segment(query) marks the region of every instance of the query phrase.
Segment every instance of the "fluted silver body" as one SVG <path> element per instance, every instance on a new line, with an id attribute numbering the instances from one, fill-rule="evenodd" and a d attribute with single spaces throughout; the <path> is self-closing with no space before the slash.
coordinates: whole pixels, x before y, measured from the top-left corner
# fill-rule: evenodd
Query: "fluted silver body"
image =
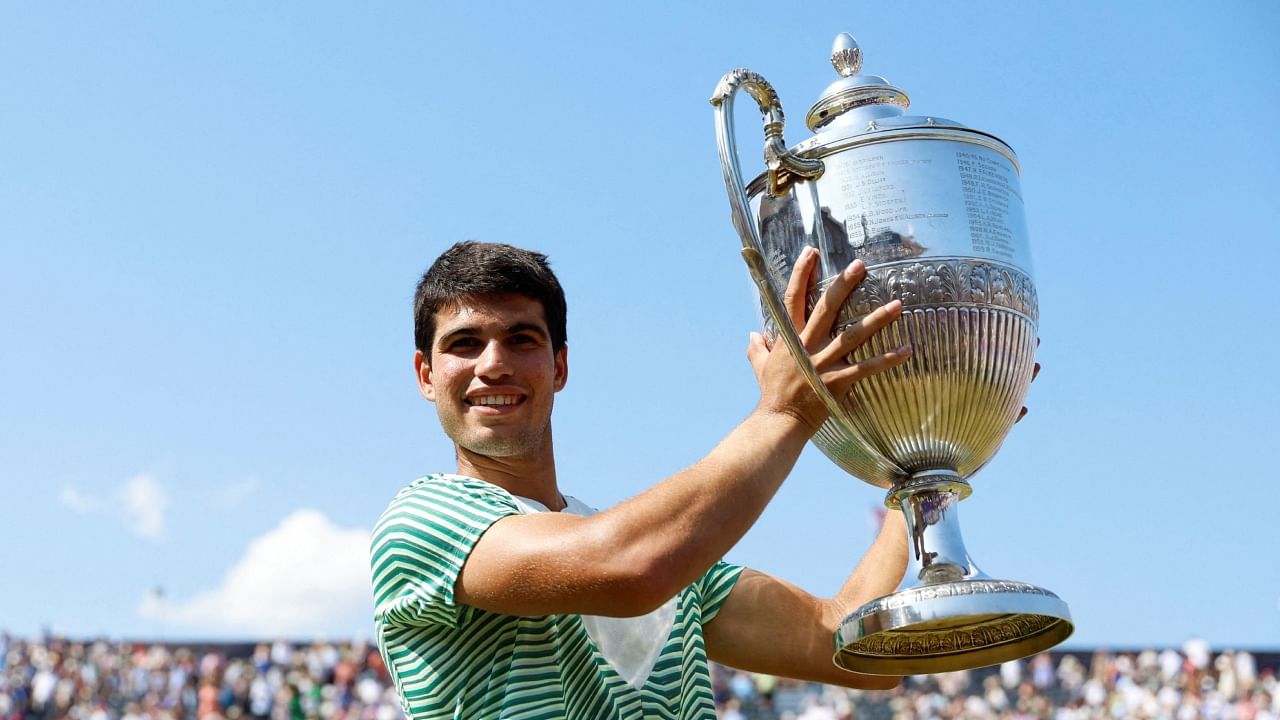
<path id="1" fill-rule="evenodd" d="M 747 188 L 773 287 L 784 288 L 796 258 L 807 245 L 821 250 L 823 287 L 856 257 L 868 264 L 867 278 L 842 309 L 841 328 L 895 298 L 904 304 L 903 318 L 858 351 L 855 361 L 909 343 L 915 350 L 907 365 L 856 384 L 849 398 L 839 398 L 847 416 L 831 418 L 813 440 L 836 464 L 868 482 L 888 489 L 898 480 L 926 470 L 947 469 L 966 479 L 993 456 L 1019 414 L 1031 378 L 1038 312 L 1017 172 L 1012 153 L 988 136 L 952 127 L 900 133 L 862 127 L 841 136 L 838 151 L 816 143 L 806 156 L 826 161 L 823 176 L 793 184 L 783 196 L 769 195 L 763 175 Z"/>

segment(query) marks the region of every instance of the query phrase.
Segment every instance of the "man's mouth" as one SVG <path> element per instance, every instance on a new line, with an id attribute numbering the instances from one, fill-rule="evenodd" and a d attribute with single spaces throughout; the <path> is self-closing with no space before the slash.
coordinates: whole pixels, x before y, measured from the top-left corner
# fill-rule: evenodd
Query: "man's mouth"
<path id="1" fill-rule="evenodd" d="M 510 406 L 519 404 L 524 401 L 524 396 L 520 395 L 482 395 L 469 398 L 466 401 L 469 406 Z"/>

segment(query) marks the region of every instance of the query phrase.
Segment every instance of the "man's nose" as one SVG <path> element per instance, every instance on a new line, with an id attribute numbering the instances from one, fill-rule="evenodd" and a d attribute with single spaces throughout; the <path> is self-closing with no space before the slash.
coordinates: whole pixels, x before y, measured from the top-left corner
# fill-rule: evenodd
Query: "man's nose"
<path id="1" fill-rule="evenodd" d="M 500 340 L 493 340 L 486 344 L 478 359 L 476 371 L 479 376 L 487 378 L 497 378 L 506 376 L 511 372 L 506 349 Z"/>

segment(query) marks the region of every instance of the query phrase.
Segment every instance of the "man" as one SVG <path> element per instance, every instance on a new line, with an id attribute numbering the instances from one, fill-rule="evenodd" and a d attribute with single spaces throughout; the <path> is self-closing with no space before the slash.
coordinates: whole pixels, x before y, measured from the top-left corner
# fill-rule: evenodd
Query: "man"
<path id="1" fill-rule="evenodd" d="M 378 640 L 408 716 L 415 718 L 715 718 L 708 659 L 748 670 L 855 687 L 892 687 L 899 679 L 851 674 L 832 665 L 834 628 L 850 610 L 895 588 L 905 571 L 906 537 L 900 514 L 892 512 L 873 546 L 835 597 L 821 600 L 779 579 L 719 561 L 756 520 L 827 413 L 780 342 L 771 349 L 758 333 L 751 336 L 747 354 L 760 384 L 761 400 L 751 414 L 702 460 L 617 506 L 597 513 L 561 491 L 557 481 L 551 426 L 553 398 L 568 380 L 564 295 L 544 256 L 505 245 L 467 242 L 451 247 L 425 272 L 415 298 L 415 366 L 420 392 L 432 402 L 456 450 L 456 473 L 426 476 L 401 491 L 373 531 L 372 558 Z M 832 338 L 837 310 L 866 272 L 859 261 L 841 272 L 805 318 L 806 293 L 815 279 L 818 253 L 809 248 L 798 259 L 784 301 L 824 383 L 839 396 L 860 379 L 900 364 L 910 356 L 907 346 L 851 367 L 849 353 L 901 314 L 896 300 Z"/>

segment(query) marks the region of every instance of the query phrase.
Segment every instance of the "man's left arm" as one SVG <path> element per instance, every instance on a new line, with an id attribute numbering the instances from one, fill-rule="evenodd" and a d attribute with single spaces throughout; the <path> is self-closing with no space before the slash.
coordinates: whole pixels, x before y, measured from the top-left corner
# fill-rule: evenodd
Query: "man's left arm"
<path id="1" fill-rule="evenodd" d="M 745 569 L 719 611 L 703 630 L 709 659 L 742 670 L 857 688 L 890 688 L 899 684 L 901 677 L 865 675 L 846 671 L 833 664 L 834 644 L 833 636 L 841 621 L 860 605 L 897 589 L 906 568 L 908 546 L 904 520 L 899 512 L 891 511 L 870 549 L 835 596 L 829 599 L 816 598 L 793 584 L 751 569 Z"/>

